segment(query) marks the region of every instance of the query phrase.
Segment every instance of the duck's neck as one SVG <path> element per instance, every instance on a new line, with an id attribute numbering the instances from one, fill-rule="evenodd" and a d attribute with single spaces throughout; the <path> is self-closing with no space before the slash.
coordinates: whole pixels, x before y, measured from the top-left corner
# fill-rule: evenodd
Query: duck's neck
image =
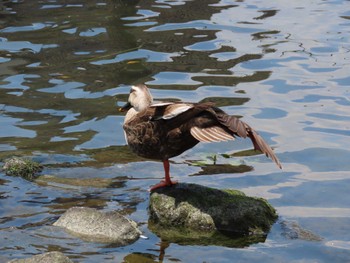
<path id="1" fill-rule="evenodd" d="M 138 113 L 134 108 L 130 108 L 127 112 L 125 116 L 124 123 L 125 124 L 132 120 L 134 116 Z"/>
<path id="2" fill-rule="evenodd" d="M 134 116 L 138 113 L 143 111 L 150 107 L 153 102 L 153 98 L 149 91 L 148 92 L 148 88 L 145 92 L 144 96 L 139 96 L 132 101 L 132 103 L 133 107 L 129 109 L 125 117 L 125 119 L 124 123 L 126 123 L 132 120 Z"/>
<path id="3" fill-rule="evenodd" d="M 147 96 L 142 97 L 138 100 L 133 102 L 133 108 L 136 110 L 134 111 L 140 112 L 146 110 L 153 102 L 153 98 L 151 94 L 150 94 L 147 89 L 148 94 L 146 94 Z"/>
<path id="4" fill-rule="evenodd" d="M 152 104 L 152 100 L 150 101 L 143 101 L 139 103 L 138 103 L 135 105 L 133 107 L 136 112 L 140 112 L 145 110 Z"/>
<path id="5" fill-rule="evenodd" d="M 140 101 L 136 103 L 135 104 L 132 108 L 129 109 L 125 117 L 124 123 L 126 123 L 132 120 L 138 113 L 143 111 L 147 109 L 153 102 L 153 98 L 151 96 L 149 99 Z"/>

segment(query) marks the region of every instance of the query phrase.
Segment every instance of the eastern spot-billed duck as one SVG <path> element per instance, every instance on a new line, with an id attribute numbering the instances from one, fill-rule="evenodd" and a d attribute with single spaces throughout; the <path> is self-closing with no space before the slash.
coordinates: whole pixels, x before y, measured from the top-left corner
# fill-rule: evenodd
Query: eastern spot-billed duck
<path id="1" fill-rule="evenodd" d="M 177 183 L 170 180 L 169 165 L 169 158 L 176 156 L 193 147 L 200 142 L 214 142 L 234 140 L 236 136 L 244 138 L 249 137 L 253 144 L 255 150 L 259 150 L 269 157 L 281 168 L 280 162 L 270 147 L 256 131 L 247 124 L 236 117 L 227 114 L 210 102 L 202 103 L 169 102 L 153 103 L 152 95 L 146 85 L 140 84 L 141 85 L 132 86 L 127 104 L 120 108 L 120 112 L 128 110 L 123 126 L 127 142 L 132 151 L 143 157 L 153 159 L 162 160 L 165 172 L 165 180 L 153 186 L 151 190 L 166 186 L 170 186 Z"/>

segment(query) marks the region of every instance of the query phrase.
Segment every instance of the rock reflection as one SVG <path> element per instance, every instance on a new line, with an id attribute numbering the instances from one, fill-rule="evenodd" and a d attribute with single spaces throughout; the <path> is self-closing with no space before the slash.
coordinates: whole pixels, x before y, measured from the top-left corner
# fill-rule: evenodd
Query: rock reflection
<path id="1" fill-rule="evenodd" d="M 244 236 L 221 231 L 213 233 L 209 232 L 207 236 L 202 232 L 188 231 L 190 230 L 184 228 L 182 232 L 179 228 L 170 228 L 172 227 L 164 228 L 160 227 L 159 224 L 154 224 L 149 220 L 148 226 L 151 231 L 162 239 L 163 242 L 167 242 L 174 243 L 181 245 L 214 246 L 218 246 L 231 247 L 242 248 L 256 243 L 265 242 L 266 238 L 266 235 L 252 235 Z"/>

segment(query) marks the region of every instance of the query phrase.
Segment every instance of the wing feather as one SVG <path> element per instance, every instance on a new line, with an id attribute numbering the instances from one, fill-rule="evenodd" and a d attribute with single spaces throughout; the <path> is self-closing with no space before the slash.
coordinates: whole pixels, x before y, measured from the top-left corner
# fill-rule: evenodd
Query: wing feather
<path id="1" fill-rule="evenodd" d="M 193 126 L 190 131 L 191 135 L 199 141 L 204 142 L 218 142 L 222 141 L 235 140 L 234 136 L 226 132 L 223 128 L 216 126 L 204 128 L 200 128 L 196 126 Z"/>
<path id="2" fill-rule="evenodd" d="M 151 105 L 151 108 L 155 108 L 155 113 L 154 120 L 158 120 L 162 119 L 167 120 L 172 119 L 185 112 L 193 108 L 194 106 L 193 104 L 181 103 L 159 103 L 157 104 Z"/>
<path id="3" fill-rule="evenodd" d="M 219 109 L 215 109 L 217 118 L 220 123 L 228 128 L 235 135 L 240 137 L 245 138 L 249 137 L 253 143 L 254 149 L 260 151 L 273 160 L 279 168 L 282 168 L 281 164 L 279 160 L 271 148 L 257 132 L 246 123 L 242 121 L 237 117 L 228 115 Z"/>

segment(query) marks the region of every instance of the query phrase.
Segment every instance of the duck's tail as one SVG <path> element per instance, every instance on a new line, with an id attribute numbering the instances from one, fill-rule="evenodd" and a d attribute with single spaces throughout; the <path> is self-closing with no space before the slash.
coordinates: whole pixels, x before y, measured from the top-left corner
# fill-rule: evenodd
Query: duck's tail
<path id="1" fill-rule="evenodd" d="M 257 132 L 246 123 L 242 121 L 238 118 L 234 116 L 231 116 L 221 111 L 215 113 L 219 122 L 226 127 L 232 132 L 234 136 L 238 136 L 244 138 L 249 137 L 253 143 L 254 149 L 260 151 L 273 160 L 280 169 L 282 169 L 282 166 L 279 160 L 275 154 L 272 149 Z"/>

